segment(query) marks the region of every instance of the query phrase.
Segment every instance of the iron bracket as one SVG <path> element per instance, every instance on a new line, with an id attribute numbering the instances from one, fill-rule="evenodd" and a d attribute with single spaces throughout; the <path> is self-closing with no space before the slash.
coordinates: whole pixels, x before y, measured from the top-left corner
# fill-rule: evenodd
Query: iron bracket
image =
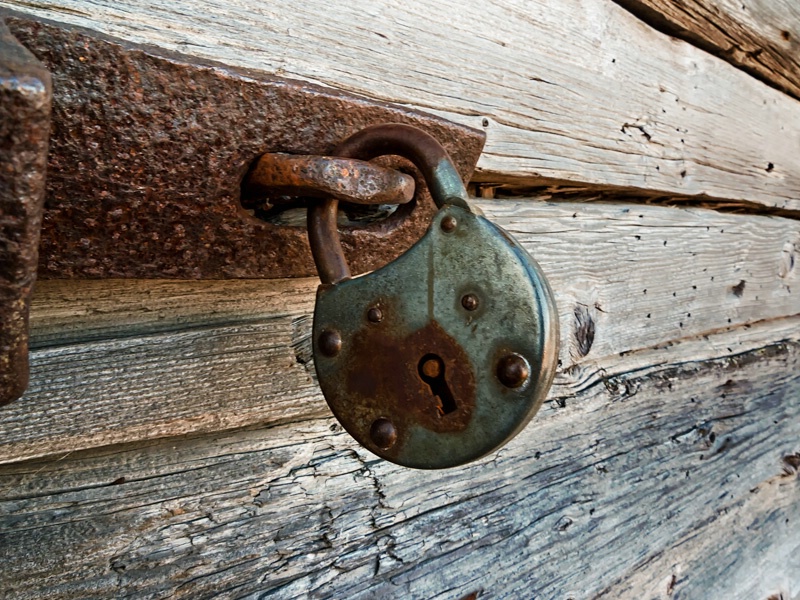
<path id="1" fill-rule="evenodd" d="M 28 384 L 28 325 L 30 296 L 36 275 L 40 227 L 42 216 L 52 93 L 50 75 L 44 66 L 16 40 L 5 25 L 0 21 L 0 406 L 21 396 Z"/>

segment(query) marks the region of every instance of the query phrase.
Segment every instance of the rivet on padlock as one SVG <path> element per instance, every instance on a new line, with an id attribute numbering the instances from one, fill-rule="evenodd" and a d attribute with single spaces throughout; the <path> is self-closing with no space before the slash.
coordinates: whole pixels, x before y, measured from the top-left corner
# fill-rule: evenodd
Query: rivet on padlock
<path id="1" fill-rule="evenodd" d="M 390 124 L 366 128 L 336 148 L 334 155 L 367 160 L 386 154 L 403 156 L 418 166 L 439 209 L 425 235 L 403 255 L 376 271 L 351 279 L 336 228 L 336 199 L 313 205 L 308 214 L 309 238 L 322 285 L 318 288 L 313 327 L 314 360 L 320 386 L 333 414 L 357 441 L 382 458 L 408 467 L 434 469 L 452 467 L 480 458 L 502 446 L 522 430 L 541 405 L 553 380 L 558 352 L 558 321 L 553 295 L 539 266 L 508 233 L 470 210 L 464 185 L 444 148 L 428 134 L 408 125 Z"/>

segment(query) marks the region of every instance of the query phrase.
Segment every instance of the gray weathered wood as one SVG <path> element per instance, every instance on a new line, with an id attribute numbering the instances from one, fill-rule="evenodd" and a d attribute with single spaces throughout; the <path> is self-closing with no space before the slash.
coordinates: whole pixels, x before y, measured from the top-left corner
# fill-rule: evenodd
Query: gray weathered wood
<path id="1" fill-rule="evenodd" d="M 554 402 L 508 447 L 477 464 L 443 472 L 412 471 L 374 459 L 324 416 L 270 427 L 184 440 L 174 439 L 72 454 L 0 467 L 0 585 L 9 599 L 141 597 L 166 598 L 457 598 L 480 589 L 482 598 L 592 597 L 604 590 L 612 598 L 640 598 L 652 583 L 653 597 L 752 599 L 751 593 L 780 587 L 799 589 L 797 520 L 800 516 L 800 483 L 795 474 L 778 479 L 800 448 L 800 345 L 777 345 L 722 360 L 664 366 L 647 374 L 627 373 L 589 388 L 562 406 Z"/>
<path id="2" fill-rule="evenodd" d="M 670 0 L 613 0 L 653 26 L 687 40 L 709 51 L 799 99 L 800 99 L 800 7 L 795 0 L 693 0 L 677 2 Z"/>
<path id="3" fill-rule="evenodd" d="M 712 330 L 800 313 L 800 298 L 795 283 L 800 277 L 800 226 L 796 220 L 719 213 L 701 209 L 686 209 L 628 204 L 546 203 L 519 201 L 481 201 L 477 204 L 492 220 L 516 236 L 541 264 L 556 292 L 564 335 L 561 359 L 565 368 L 577 363 L 583 356 L 594 358 L 614 355 L 672 340 L 699 335 Z M 579 323 L 593 322 L 595 339 L 589 345 L 581 334 Z"/>
<path id="4" fill-rule="evenodd" d="M 766 600 L 788 600 L 800 598 L 800 584 L 796 575 L 800 570 L 800 537 L 798 533 L 798 494 L 797 467 L 800 462 L 800 453 L 784 457 L 784 472 L 758 485 L 730 505 L 717 505 L 715 515 L 660 552 L 646 557 L 638 564 L 634 575 L 616 582 L 597 596 L 598 600 L 637 596 L 661 600 L 677 597 L 694 598 L 754 598 Z M 706 574 L 703 578 L 695 577 L 698 572 Z"/>
<path id="5" fill-rule="evenodd" d="M 800 103 L 700 49 L 657 32 L 609 0 L 528 0 L 472 2 L 457 0 L 409 2 L 363 0 L 332 3 L 325 0 L 292 1 L 228 0 L 50 0 L 32 3 L 27 0 L 0 0 L 0 5 L 84 26 L 140 43 L 151 44 L 230 64 L 310 81 L 428 110 L 465 124 L 485 128 L 488 140 L 475 177 L 480 180 L 562 180 L 739 200 L 796 210 L 800 207 Z"/>
<path id="6" fill-rule="evenodd" d="M 18 446 L 5 460 L 39 454 L 200 431 L 215 431 L 254 423 L 277 422 L 308 413 L 320 415 L 327 409 L 295 345 L 307 340 L 316 282 L 305 280 L 278 281 L 174 282 L 73 281 L 40 283 L 36 294 L 43 318 L 41 328 L 34 316 L 32 366 L 34 382 L 25 396 L 0 415 L 0 437 L 8 449 Z"/>
<path id="7" fill-rule="evenodd" d="M 32 384 L 24 398 L 0 411 L 0 461 L 5 462 L 77 449 L 203 431 L 212 431 L 328 414 L 314 381 L 308 348 L 315 280 L 199 282 L 40 281 L 34 295 Z M 773 342 L 800 337 L 800 262 L 794 259 L 800 246 L 798 222 L 780 218 L 717 214 L 711 211 L 643 206 L 496 201 L 478 203 L 487 215 L 516 235 L 539 260 L 554 289 L 559 308 L 562 339 L 561 362 L 551 398 L 567 399 L 615 374 L 647 369 L 665 362 L 689 361 L 735 354 Z"/>

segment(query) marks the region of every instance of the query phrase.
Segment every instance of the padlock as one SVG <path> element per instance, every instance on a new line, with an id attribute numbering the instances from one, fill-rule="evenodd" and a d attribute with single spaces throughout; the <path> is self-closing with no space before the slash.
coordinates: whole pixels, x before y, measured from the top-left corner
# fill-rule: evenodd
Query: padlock
<path id="1" fill-rule="evenodd" d="M 406 157 L 420 170 L 439 209 L 425 235 L 401 256 L 378 270 L 351 278 L 336 228 L 337 201 L 332 199 L 310 207 L 308 218 L 310 242 L 322 283 L 318 288 L 313 327 L 314 361 L 319 384 L 330 408 L 345 430 L 367 449 L 385 459 L 408 467 L 430 469 L 454 467 L 484 456 L 501 447 L 522 430 L 541 405 L 553 380 L 558 354 L 558 318 L 553 294 L 540 268 L 520 244 L 505 231 L 471 210 L 463 183 L 445 149 L 429 134 L 408 125 L 392 124 L 369 127 L 355 134 L 336 149 L 334 155 L 368 160 L 384 154 Z"/>

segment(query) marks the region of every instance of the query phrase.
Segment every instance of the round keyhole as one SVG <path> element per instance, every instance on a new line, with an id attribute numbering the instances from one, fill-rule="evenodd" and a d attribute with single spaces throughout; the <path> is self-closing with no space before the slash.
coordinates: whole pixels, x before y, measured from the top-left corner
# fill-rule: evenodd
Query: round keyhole
<path id="1" fill-rule="evenodd" d="M 418 365 L 418 369 L 420 377 L 429 387 L 436 404 L 437 409 L 442 416 L 449 414 L 457 410 L 457 405 L 452 393 L 447 383 L 445 376 L 445 364 L 441 357 L 435 354 L 427 354 L 421 358 Z"/>

